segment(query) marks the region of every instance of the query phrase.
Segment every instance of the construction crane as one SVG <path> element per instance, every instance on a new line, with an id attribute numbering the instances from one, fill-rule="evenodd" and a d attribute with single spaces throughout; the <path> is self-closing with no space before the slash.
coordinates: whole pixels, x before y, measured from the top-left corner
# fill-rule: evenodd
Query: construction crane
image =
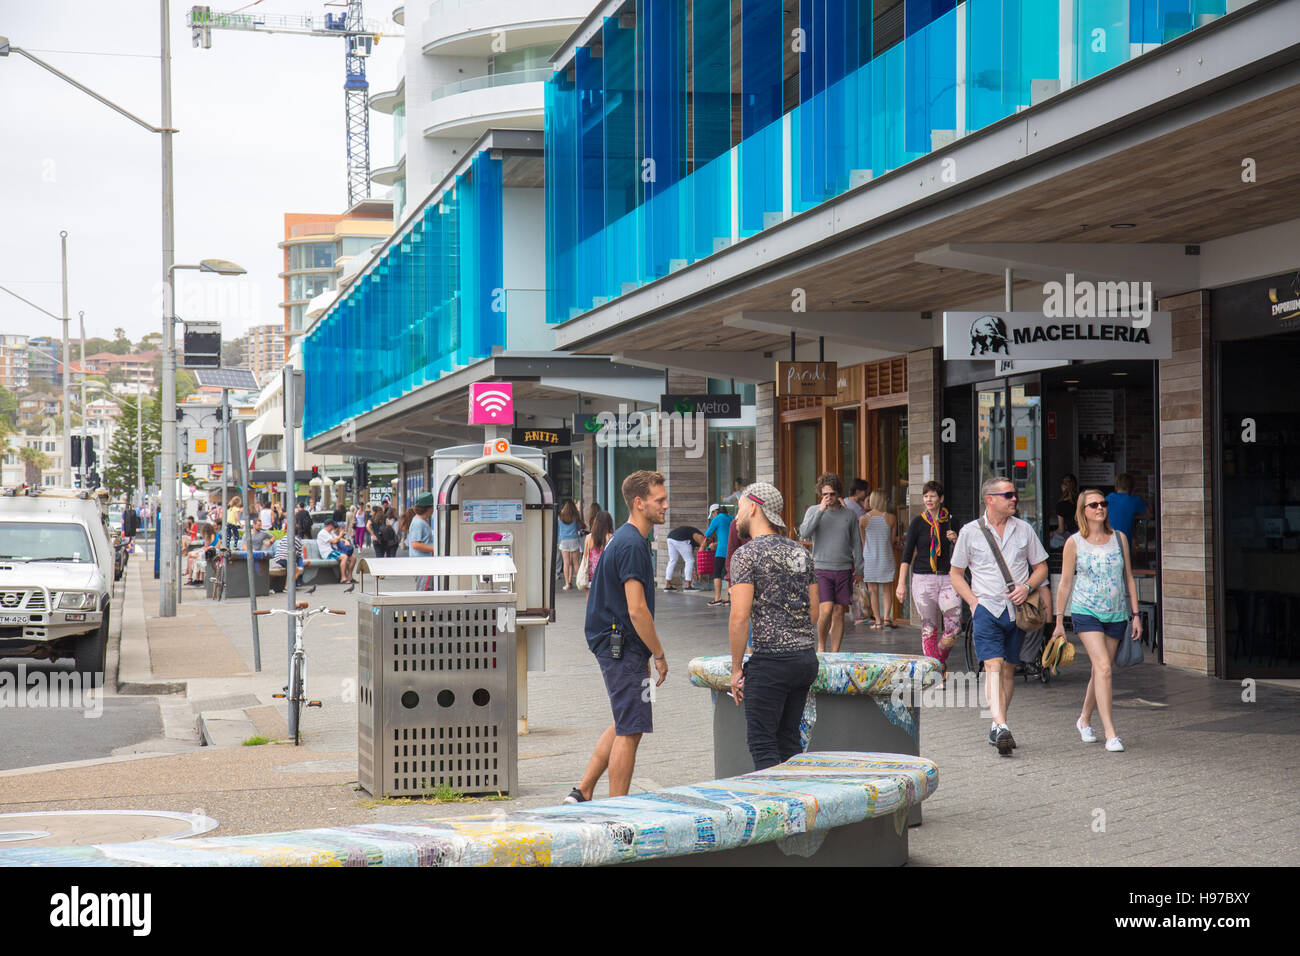
<path id="1" fill-rule="evenodd" d="M 211 31 L 215 29 L 267 33 L 280 33 L 318 37 L 343 38 L 345 42 L 345 106 L 348 208 L 370 196 L 370 164 L 368 86 L 364 62 L 382 36 L 401 38 L 401 34 L 383 33 L 382 22 L 364 19 L 363 0 L 347 0 L 325 5 L 345 7 L 347 12 L 320 16 L 271 16 L 246 12 L 215 13 L 207 6 L 193 6 L 188 15 L 193 47 L 211 48 Z"/>

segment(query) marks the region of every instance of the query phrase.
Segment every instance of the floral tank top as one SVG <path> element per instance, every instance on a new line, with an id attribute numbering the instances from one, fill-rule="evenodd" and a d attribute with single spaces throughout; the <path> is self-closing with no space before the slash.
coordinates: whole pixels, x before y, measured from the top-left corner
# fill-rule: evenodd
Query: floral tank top
<path id="1" fill-rule="evenodd" d="M 1076 549 L 1076 567 L 1070 606 L 1071 614 L 1078 613 L 1089 615 L 1103 622 L 1125 621 L 1130 614 L 1124 579 L 1124 563 L 1118 535 L 1113 533 L 1106 544 L 1095 545 L 1087 541 L 1080 532 L 1072 535 Z"/>

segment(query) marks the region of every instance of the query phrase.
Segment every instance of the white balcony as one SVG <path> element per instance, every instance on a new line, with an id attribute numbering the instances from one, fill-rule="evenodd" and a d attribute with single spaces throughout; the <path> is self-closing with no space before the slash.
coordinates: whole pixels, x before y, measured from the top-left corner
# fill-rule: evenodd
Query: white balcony
<path id="1" fill-rule="evenodd" d="M 477 88 L 443 96 L 434 100 L 421 118 L 424 125 L 423 136 L 431 138 L 446 137 L 475 138 L 495 126 L 525 129 L 543 129 L 544 84 L 540 81 Z"/>
<path id="2" fill-rule="evenodd" d="M 377 168 L 372 170 L 370 178 L 375 183 L 386 186 L 391 186 L 399 179 L 406 176 L 406 163 L 404 154 L 396 165 Z"/>
<path id="3" fill-rule="evenodd" d="M 405 77 L 403 77 L 394 90 L 386 91 L 372 94 L 369 99 L 369 107 L 377 112 L 391 115 L 395 108 L 404 104 L 405 100 Z"/>
<path id="4" fill-rule="evenodd" d="M 510 49 L 553 43 L 557 48 L 592 9 L 592 0 L 551 0 L 522 4 L 515 0 L 436 0 L 430 6 L 423 37 L 425 55 L 488 56 L 501 51 L 492 47 L 495 33 L 504 38 Z"/>

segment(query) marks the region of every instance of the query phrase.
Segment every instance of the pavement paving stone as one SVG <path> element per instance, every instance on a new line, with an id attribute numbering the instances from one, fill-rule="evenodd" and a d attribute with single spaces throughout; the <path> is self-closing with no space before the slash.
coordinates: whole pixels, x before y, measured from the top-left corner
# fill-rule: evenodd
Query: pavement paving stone
<path id="1" fill-rule="evenodd" d="M 1300 699 L 1294 689 L 1260 685 L 1255 705 L 1241 702 L 1241 686 L 1149 663 L 1116 674 L 1116 722 L 1129 752 L 1108 755 L 1099 744 L 1083 745 L 1074 727 L 1089 672 L 1085 654 L 1048 684 L 1018 682 L 1009 716 L 1020 747 L 1012 758 L 1001 758 L 985 743 L 989 719 L 976 707 L 925 707 L 921 722 L 921 751 L 940 765 L 940 788 L 925 806 L 925 825 L 909 834 L 912 865 L 1161 865 L 1290 864 L 1296 857 L 1296 841 L 1276 836 L 1292 813 L 1300 766 L 1293 744 Z M 547 671 L 529 674 L 529 734 L 519 739 L 520 793 L 510 801 L 450 803 L 375 801 L 356 789 L 356 602 L 337 585 L 324 585 L 305 599 L 347 609 L 348 616 L 312 625 L 307 634 L 310 693 L 325 704 L 304 714 L 304 747 L 277 745 L 180 754 L 131 763 L 0 778 L 0 809 L 108 806 L 187 810 L 200 805 L 222 824 L 217 834 L 356 822 L 476 815 L 556 803 L 580 777 L 596 738 L 611 720 L 600 674 L 582 639 L 583 593 L 558 592 L 558 622 L 547 630 Z M 655 696 L 655 732 L 643 740 L 633 786 L 637 791 L 713 778 L 711 694 L 688 683 L 685 672 L 690 657 L 727 652 L 726 615 L 689 595 L 657 593 L 657 625 L 668 652 L 671 675 Z M 283 618 L 259 618 L 263 671 L 254 672 L 248 601 L 209 602 L 195 589 L 186 593 L 186 615 L 219 630 L 228 650 L 200 633 L 186 650 L 202 657 L 217 648 L 188 678 L 188 704 L 256 698 L 243 709 L 259 728 L 273 715 L 283 725 L 284 705 L 270 697 L 283 685 L 288 637 Z M 849 627 L 843 650 L 918 653 L 919 633 L 910 627 L 883 633 Z M 1097 808 L 1106 811 L 1106 832 L 1093 831 Z M 259 607 L 281 606 L 282 598 L 261 599 Z M 141 587 L 148 608 L 150 580 Z"/>

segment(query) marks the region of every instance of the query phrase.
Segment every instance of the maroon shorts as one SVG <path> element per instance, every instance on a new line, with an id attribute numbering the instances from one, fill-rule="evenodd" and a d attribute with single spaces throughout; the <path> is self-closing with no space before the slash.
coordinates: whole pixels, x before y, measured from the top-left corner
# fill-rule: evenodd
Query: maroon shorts
<path id="1" fill-rule="evenodd" d="M 852 581 L 853 573 L 851 569 L 837 570 L 823 570 L 817 569 L 815 573 L 818 586 L 818 596 L 821 603 L 832 603 L 848 607 L 851 603 Z"/>

